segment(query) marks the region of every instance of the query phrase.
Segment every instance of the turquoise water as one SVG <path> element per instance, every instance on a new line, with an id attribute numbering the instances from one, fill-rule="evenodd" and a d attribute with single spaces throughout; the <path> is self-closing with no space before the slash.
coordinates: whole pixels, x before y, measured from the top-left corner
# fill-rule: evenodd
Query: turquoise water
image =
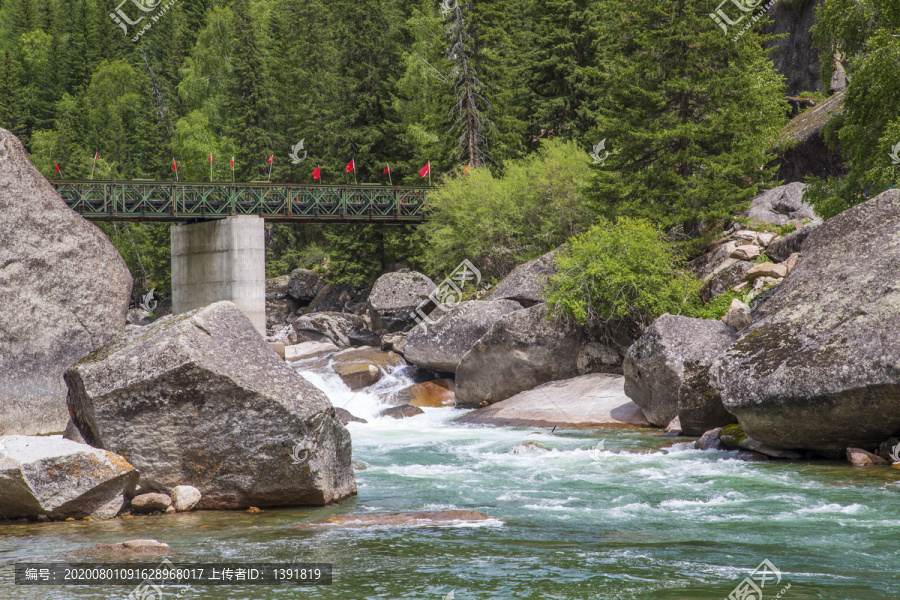
<path id="1" fill-rule="evenodd" d="M 172 562 L 258 561 L 263 562 L 332 562 L 335 567 L 334 584 L 317 588 L 227 587 L 166 588 L 164 598 L 251 600 L 286 598 L 461 600 L 515 599 L 722 600 L 766 558 L 781 571 L 781 581 L 764 586 L 764 598 L 780 597 L 794 599 L 875 600 L 900 598 L 900 469 L 853 469 L 837 463 L 743 462 L 730 452 L 702 452 L 652 431 L 557 432 L 456 426 L 449 421 L 460 413 L 451 409 L 426 409 L 426 414 L 408 420 L 377 419 L 378 401 L 370 394 L 351 394 L 334 376 L 308 375 L 339 405 L 371 422 L 351 425 L 355 459 L 368 467 L 358 472 L 359 496 L 338 506 L 304 509 L 267 510 L 259 514 L 208 512 L 94 522 L 0 525 L 0 591 L 7 598 L 127 598 L 130 587 L 27 587 L 11 585 L 8 565 L 21 560 L 65 560 L 73 550 L 98 543 L 150 537 L 169 543 L 177 553 Z M 493 519 L 479 526 L 310 531 L 290 527 L 295 524 L 335 514 L 468 509 L 487 513 Z M 529 439 L 554 450 L 510 452 Z M 381 384 L 384 389 L 406 383 L 394 375 Z"/>

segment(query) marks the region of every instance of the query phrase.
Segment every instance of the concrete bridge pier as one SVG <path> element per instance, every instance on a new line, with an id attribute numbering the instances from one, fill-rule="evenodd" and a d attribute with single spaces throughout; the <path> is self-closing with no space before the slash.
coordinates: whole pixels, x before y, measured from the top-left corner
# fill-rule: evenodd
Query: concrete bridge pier
<path id="1" fill-rule="evenodd" d="M 261 335 L 265 336 L 265 255 L 264 220 L 257 216 L 236 216 L 220 220 L 173 226 L 171 235 L 173 314 L 181 314 L 219 301 L 230 300 L 247 316 Z"/>

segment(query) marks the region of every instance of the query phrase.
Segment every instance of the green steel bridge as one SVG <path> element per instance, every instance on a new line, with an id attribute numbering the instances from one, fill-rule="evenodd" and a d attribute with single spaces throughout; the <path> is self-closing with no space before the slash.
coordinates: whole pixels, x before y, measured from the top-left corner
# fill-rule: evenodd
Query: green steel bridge
<path id="1" fill-rule="evenodd" d="M 339 186 L 262 183 L 199 183 L 150 181 L 52 180 L 51 183 L 68 206 L 90 221 L 137 221 L 178 222 L 217 219 L 241 215 L 259 216 L 272 222 L 291 222 L 312 221 L 342 223 L 373 221 L 395 223 L 414 223 L 426 220 L 426 195 L 435 188 L 425 187 L 390 187 L 370 185 Z"/>

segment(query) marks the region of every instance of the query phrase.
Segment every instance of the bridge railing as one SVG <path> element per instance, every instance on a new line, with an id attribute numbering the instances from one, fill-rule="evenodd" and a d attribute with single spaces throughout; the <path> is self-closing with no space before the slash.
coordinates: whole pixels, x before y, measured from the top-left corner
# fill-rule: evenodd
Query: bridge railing
<path id="1" fill-rule="evenodd" d="M 369 220 L 417 222 L 425 218 L 427 193 L 435 188 L 421 187 L 392 187 L 367 185 L 345 186 L 256 183 L 191 183 L 138 180 L 124 181 L 53 180 L 52 183 L 63 200 L 74 210 L 86 218 L 96 220 L 183 221 L 193 219 L 215 219 L 238 215 L 253 215 L 276 221 L 297 221 L 312 220 L 344 222 Z"/>

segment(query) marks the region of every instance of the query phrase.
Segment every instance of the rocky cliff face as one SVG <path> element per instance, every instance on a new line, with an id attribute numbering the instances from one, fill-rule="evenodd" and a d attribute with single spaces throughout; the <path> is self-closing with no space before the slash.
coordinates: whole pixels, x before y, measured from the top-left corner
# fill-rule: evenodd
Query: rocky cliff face
<path id="1" fill-rule="evenodd" d="M 815 23 L 815 11 L 823 0 L 779 0 L 769 12 L 773 22 L 768 29 L 768 33 L 777 35 L 786 34 L 784 38 L 770 42 L 773 49 L 771 56 L 776 69 L 784 75 L 786 80 L 786 94 L 791 95 L 814 91 L 821 87 L 820 75 L 821 67 L 819 51 L 814 47 L 810 30 Z"/>
<path id="2" fill-rule="evenodd" d="M 31 164 L 19 140 L 7 131 L 0 129 L 0 435 L 64 432 L 68 416 L 65 402 L 66 388 L 62 376 L 67 367 L 123 332 L 132 283 L 132 278 L 121 256 L 100 230 L 68 208 L 50 185 Z"/>

